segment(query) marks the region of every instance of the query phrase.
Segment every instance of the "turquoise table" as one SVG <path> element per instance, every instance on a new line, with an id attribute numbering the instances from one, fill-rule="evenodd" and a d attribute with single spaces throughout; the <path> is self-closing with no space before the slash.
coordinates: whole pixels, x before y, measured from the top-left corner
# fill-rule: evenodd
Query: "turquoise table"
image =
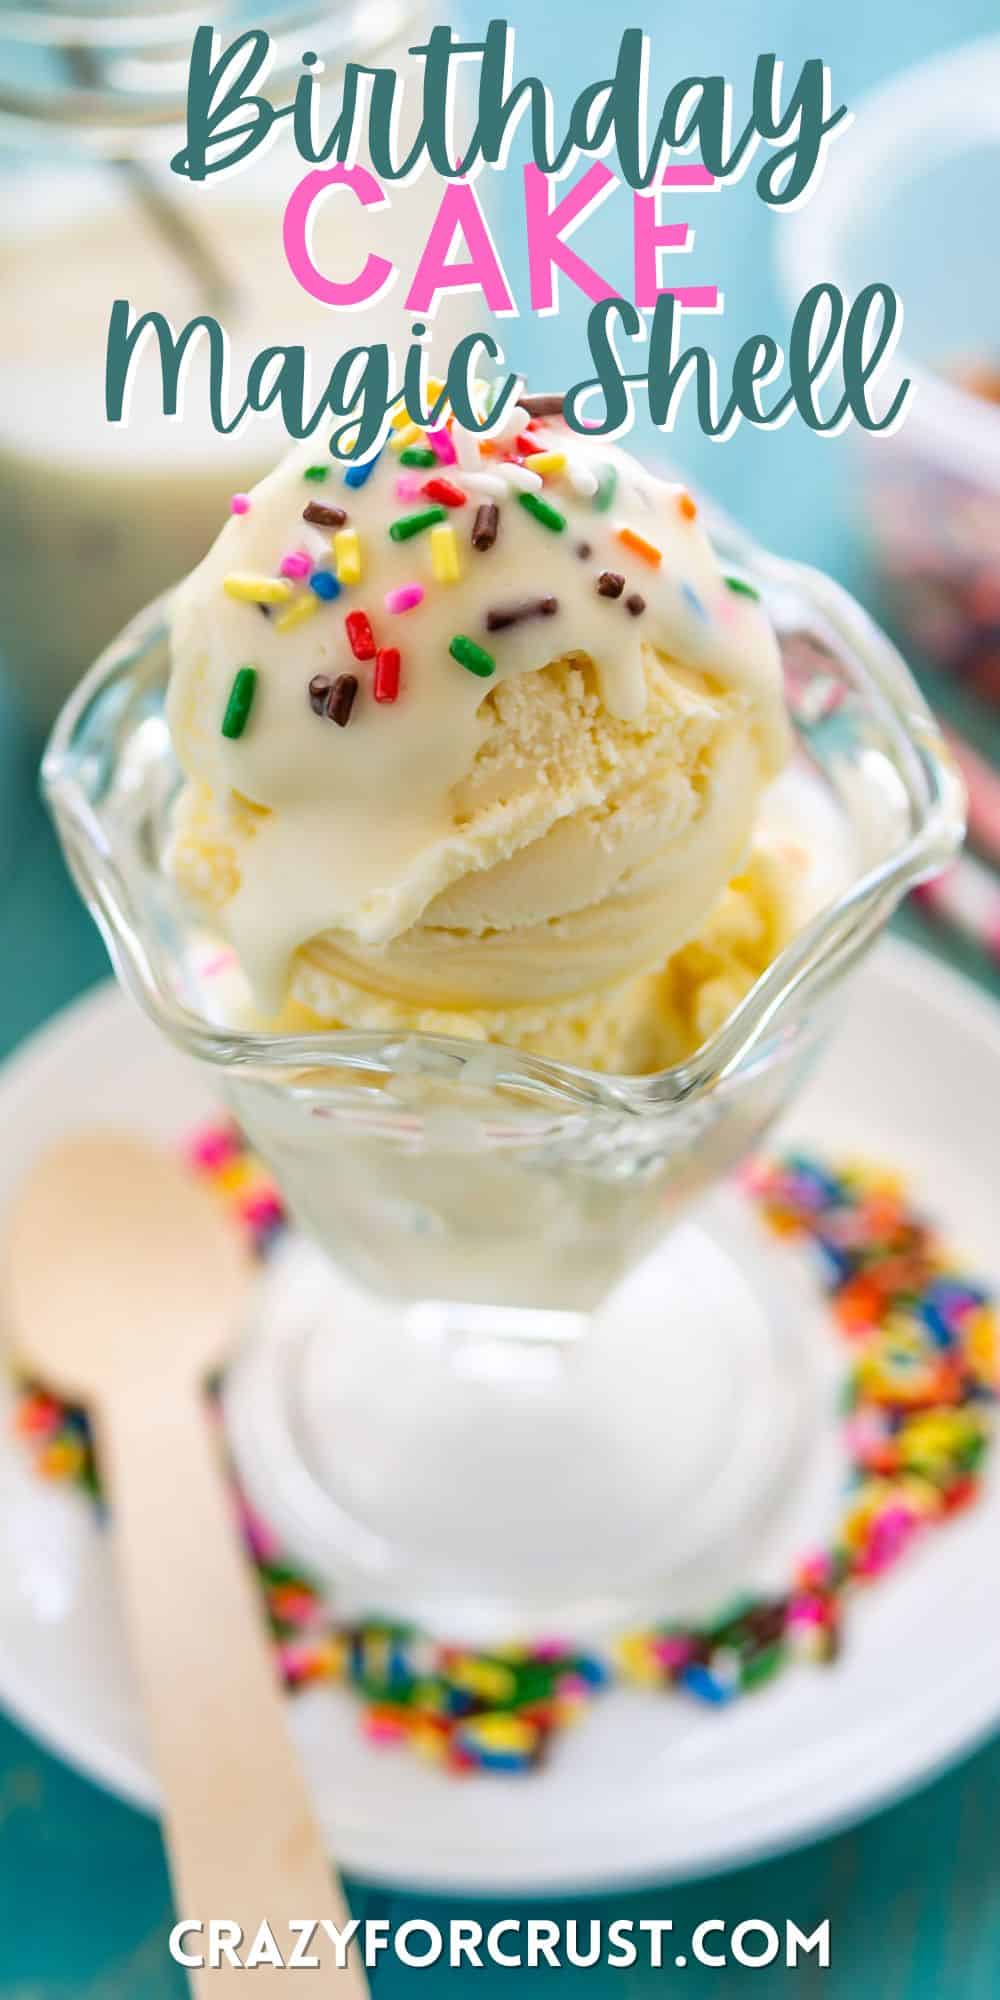
<path id="1" fill-rule="evenodd" d="M 999 1740 L 918 1795 L 857 1828 L 787 1857 L 709 1881 L 593 1900 L 574 1906 L 577 1916 L 670 1917 L 681 1934 L 706 1917 L 792 1919 L 810 1931 L 824 1916 L 832 1920 L 833 1966 L 828 1973 L 673 1971 L 521 1973 L 555 1993 L 577 1992 L 585 1976 L 591 2000 L 613 1993 L 637 2000 L 669 1990 L 715 1997 L 745 1981 L 758 2000 L 821 1991 L 831 2000 L 989 2000 L 1000 1991 L 1000 1873 L 996 1865 Z M 181 1974 L 164 1959 L 171 1909 L 161 1843 L 156 1825 L 93 1788 L 0 1717 L 0 2000 L 168 2000 L 185 1992 Z M 711 10 L 684 0 L 669 12 L 637 7 L 630 16 L 655 28 L 662 74 L 721 69 L 738 78 L 759 49 L 776 49 L 790 66 L 815 53 L 831 63 L 837 88 L 850 101 L 859 89 L 936 48 L 996 26 L 996 0 L 955 0 L 946 13 L 937 0 L 840 0 L 820 8 L 795 0 L 716 0 Z M 100 944 L 75 899 L 35 795 L 36 754 L 0 682 L 0 1053 L 7 1051 L 59 1006 L 107 971 Z M 677 444 L 691 470 L 766 540 L 791 553 L 822 562 L 856 587 L 864 585 L 849 528 L 849 443 L 811 440 L 794 423 L 774 436 L 742 435 L 720 449 L 684 431 Z M 734 232 L 722 197 L 705 223 L 704 270 L 725 283 L 739 327 L 781 326 L 784 318 L 771 281 L 771 224 L 745 202 Z M 548 10 L 511 5 L 513 19 L 532 19 L 519 36 L 519 60 L 569 90 L 583 83 L 596 53 L 611 47 L 616 11 L 590 0 L 553 0 Z M 526 320 L 506 325 L 507 350 L 542 382 L 563 379 L 576 336 L 571 323 Z M 357 1881 L 349 1885 L 355 1915 L 391 1918 L 485 1915 L 477 1906 L 378 1892 Z M 476 1975 L 436 1973 L 408 1991 L 487 1997 L 511 1989 L 511 1974 L 492 1967 Z M 387 1960 L 373 1979 L 377 2000 L 390 2000 L 411 1975 Z M 597 217 L 587 247 L 612 265 L 614 221 Z M 954 946 L 947 955 L 1000 992 L 971 950 Z M 928 941 L 920 918 L 906 914 L 901 926 Z M 558 1917 L 569 1907 L 545 1899 L 545 1914 Z M 463 16 L 486 19 L 487 8 L 478 0 Z M 964 717 L 982 741 L 982 718 Z"/>

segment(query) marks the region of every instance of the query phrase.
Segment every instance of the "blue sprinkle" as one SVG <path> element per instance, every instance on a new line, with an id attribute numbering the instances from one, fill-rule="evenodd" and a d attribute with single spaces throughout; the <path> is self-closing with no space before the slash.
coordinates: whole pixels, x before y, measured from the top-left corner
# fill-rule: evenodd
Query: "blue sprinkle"
<path id="1" fill-rule="evenodd" d="M 445 1692 L 445 1709 L 448 1714 L 459 1718 L 471 1714 L 477 1706 L 476 1698 L 471 1691 L 450 1685 Z"/>
<path id="2" fill-rule="evenodd" d="M 700 597 L 689 583 L 683 582 L 681 586 L 681 593 L 688 605 L 697 616 L 703 620 L 707 620 L 707 613 Z"/>
<path id="3" fill-rule="evenodd" d="M 366 462 L 359 464 L 350 464 L 344 475 L 344 483 L 351 488 L 360 488 L 370 477 L 381 454 L 377 454 Z"/>
<path id="4" fill-rule="evenodd" d="M 589 1655 L 573 1658 L 571 1671 L 590 1685 L 596 1687 L 604 1686 L 610 1678 L 607 1664 L 594 1656 Z"/>
<path id="5" fill-rule="evenodd" d="M 339 581 L 329 570 L 319 570 L 314 573 L 310 579 L 310 587 L 317 596 L 326 601 L 331 601 L 340 595 L 341 585 Z"/>
<path id="6" fill-rule="evenodd" d="M 947 1349 L 955 1345 L 960 1334 L 964 1317 L 985 1302 L 985 1294 L 976 1288 L 964 1285 L 959 1281 L 942 1278 L 931 1282 L 918 1308 L 920 1316 L 938 1346 Z"/>
<path id="7" fill-rule="evenodd" d="M 681 1685 L 700 1699 L 712 1705 L 722 1705 L 731 1700 L 737 1689 L 723 1683 L 714 1677 L 706 1666 L 695 1663 L 684 1668 L 680 1676 Z"/>
<path id="8" fill-rule="evenodd" d="M 854 1259 L 850 1250 L 846 1250 L 825 1236 L 817 1234 L 813 1240 L 815 1254 L 827 1278 L 836 1282 L 845 1280 L 851 1276 L 854 1266 Z"/>
<path id="9" fill-rule="evenodd" d="M 460 1747 L 472 1756 L 480 1768 L 499 1773 L 517 1773 L 529 1768 L 531 1761 L 529 1754 L 507 1751 L 484 1750 L 478 1744 L 468 1745 L 463 1743 Z"/>

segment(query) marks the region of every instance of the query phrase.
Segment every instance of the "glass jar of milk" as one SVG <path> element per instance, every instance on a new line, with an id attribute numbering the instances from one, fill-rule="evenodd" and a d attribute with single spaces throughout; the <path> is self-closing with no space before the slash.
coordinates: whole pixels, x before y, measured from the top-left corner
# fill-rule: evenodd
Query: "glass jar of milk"
<path id="1" fill-rule="evenodd" d="M 6 219 L 0 227 L 0 351 L 5 391 L 0 412 L 0 658 L 35 722 L 47 724 L 78 673 L 138 607 L 186 573 L 204 554 L 226 517 L 232 496 L 265 475 L 286 447 L 280 414 L 250 417 L 235 437 L 214 432 L 207 409 L 208 345 L 200 336 L 187 374 L 182 416 L 165 419 L 155 343 L 134 367 L 127 426 L 108 425 L 104 412 L 105 347 L 112 302 L 125 296 L 136 313 L 158 308 L 176 329 L 200 312 L 215 312 L 231 336 L 232 407 L 239 407 L 251 357 L 270 344 L 302 344 L 311 351 L 316 398 L 340 351 L 382 339 L 404 352 L 413 319 L 404 307 L 408 278 L 440 197 L 440 182 L 428 172 L 409 187 L 387 189 L 387 204 L 373 213 L 340 189 L 313 206 L 313 262 L 334 279 L 354 276 L 371 250 L 401 266 L 398 282 L 370 306 L 346 312 L 315 302 L 293 279 L 283 252 L 281 218 L 289 193 L 307 170 L 285 134 L 242 171 L 193 188 L 167 169 L 179 135 L 165 118 L 151 131 L 140 121 L 154 55 L 160 97 L 177 113 L 183 102 L 190 31 L 180 20 L 169 48 L 149 42 L 130 55 L 114 40 L 84 53 L 115 121 L 94 115 L 95 91 L 71 86 L 83 67 L 79 51 L 54 42 L 53 22 L 76 35 L 81 23 L 39 7 L 50 45 L 31 51 L 40 88 L 24 94 L 30 150 L 8 157 Z M 354 15 L 336 8 L 301 32 L 294 48 L 321 50 L 331 99 L 344 60 L 374 61 L 420 75 L 408 48 L 425 39 L 429 23 L 407 2 L 388 17 L 371 8 Z M 186 218 L 228 283 L 226 304 L 206 297 L 195 271 L 156 225 L 116 158 L 141 157 L 179 217 Z M 472 300 L 459 296 L 435 317 L 430 353 L 445 361 L 457 337 L 472 324 Z M 226 39 L 241 26 L 221 4 L 213 13 Z M 270 27 L 276 10 L 260 7 L 252 25 Z M 8 48 L 0 32 L 0 82 Z"/>

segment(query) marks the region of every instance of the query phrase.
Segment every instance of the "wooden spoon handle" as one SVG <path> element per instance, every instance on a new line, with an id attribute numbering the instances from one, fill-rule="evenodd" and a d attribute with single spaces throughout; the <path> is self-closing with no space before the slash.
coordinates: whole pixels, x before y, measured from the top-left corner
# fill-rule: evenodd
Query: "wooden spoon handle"
<path id="1" fill-rule="evenodd" d="M 346 1905 L 324 1848 L 289 1730 L 252 1574 L 240 1551 L 230 1494 L 205 1404 L 185 1383 L 167 1382 L 151 1396 L 125 1390 L 105 1397 L 96 1415 L 98 1457 L 107 1482 L 126 1615 L 163 1799 L 164 1824 L 178 1916 L 207 1924 L 210 1917 L 240 1924 L 247 1949 L 266 1917 L 285 1956 L 292 1950 L 289 1920 L 330 1918 L 339 1929 L 349 1920 Z M 337 1969 L 332 1942 L 322 1932 L 310 1947 L 323 1966 L 313 1973 L 313 1990 L 335 1992 L 344 2000 L 367 2000 L 368 1983 L 351 1955 L 345 1969 Z M 219 1973 L 193 1972 L 193 1991 L 206 1994 Z M 255 1976 L 264 1984 L 287 1971 L 260 1967 Z M 200 1952 L 201 1940 L 194 1935 L 185 1948 Z"/>

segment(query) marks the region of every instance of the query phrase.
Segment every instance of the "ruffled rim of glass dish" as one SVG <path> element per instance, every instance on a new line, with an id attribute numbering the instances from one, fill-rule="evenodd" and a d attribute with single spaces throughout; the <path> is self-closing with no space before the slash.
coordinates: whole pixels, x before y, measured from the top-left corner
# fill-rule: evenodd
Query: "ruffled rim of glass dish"
<path id="1" fill-rule="evenodd" d="M 95 699 L 134 681 L 138 667 L 165 641 L 168 593 L 138 615 L 85 675 L 58 718 L 42 761 L 42 786 L 78 885 L 98 924 L 120 981 L 166 1034 L 188 1053 L 205 1061 L 287 1087 L 296 1071 L 394 1074 L 418 1044 L 429 1067 L 456 1078 L 469 1067 L 479 1082 L 488 1047 L 491 1085 L 559 1102 L 564 1110 L 602 1107 L 637 1116 L 687 1102 L 717 1087 L 745 1063 L 791 1003 L 827 988 L 865 951 L 907 889 L 941 869 L 959 848 L 964 830 L 964 792 L 944 741 L 900 655 L 853 598 L 824 573 L 777 558 L 756 547 L 720 513 L 706 507 L 707 525 L 727 558 L 763 584 L 771 612 L 784 600 L 800 624 L 807 608 L 811 632 L 851 664 L 852 678 L 889 731 L 908 805 L 909 836 L 796 933 L 717 1032 L 686 1060 L 658 1073 L 615 1076 L 578 1068 L 500 1044 L 422 1034 L 330 1030 L 301 1036 L 223 1028 L 181 1003 L 165 982 L 143 935 L 99 812 L 91 805 L 81 781 L 78 733 Z"/>

